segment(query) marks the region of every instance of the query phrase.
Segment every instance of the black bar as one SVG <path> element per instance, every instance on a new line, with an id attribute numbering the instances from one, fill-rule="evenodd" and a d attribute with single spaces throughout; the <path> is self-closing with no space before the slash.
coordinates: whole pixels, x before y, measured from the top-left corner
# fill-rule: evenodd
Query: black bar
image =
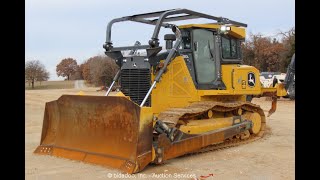
<path id="1" fill-rule="evenodd" d="M 200 17 L 193 15 L 184 15 L 182 16 L 168 17 L 163 20 L 163 22 L 167 22 L 178 21 L 183 20 L 196 19 Z M 156 21 L 159 19 L 154 19 L 156 20 L 151 20 L 153 21 L 157 22 Z"/>
<path id="2" fill-rule="evenodd" d="M 113 46 L 112 51 L 116 51 L 131 50 L 141 49 L 145 49 L 149 48 L 149 45 L 142 45 L 138 46 L 128 46 L 118 47 L 114 47 Z"/>
<path id="3" fill-rule="evenodd" d="M 167 16 L 171 15 L 184 13 L 184 9 L 181 9 L 177 10 L 167 11 L 162 14 L 161 15 L 157 21 L 155 29 L 151 39 L 153 41 L 149 41 L 151 42 L 154 41 L 158 41 L 158 36 L 160 29 L 162 23 Z M 150 45 L 151 47 L 152 45 L 150 44 L 149 42 Z"/>
<path id="4" fill-rule="evenodd" d="M 129 20 L 129 18 L 127 17 L 123 17 L 121 18 L 117 18 L 110 21 L 107 26 L 106 37 L 106 45 L 110 44 L 111 45 L 112 45 L 111 40 L 111 29 L 113 24 L 117 22 L 120 22 Z"/>
<path id="5" fill-rule="evenodd" d="M 137 18 L 132 18 L 131 21 L 143 23 L 151 25 L 155 25 L 156 23 L 156 21 L 143 19 Z M 170 27 L 174 25 L 172 24 L 164 23 L 163 22 L 161 26 L 166 27 Z"/>

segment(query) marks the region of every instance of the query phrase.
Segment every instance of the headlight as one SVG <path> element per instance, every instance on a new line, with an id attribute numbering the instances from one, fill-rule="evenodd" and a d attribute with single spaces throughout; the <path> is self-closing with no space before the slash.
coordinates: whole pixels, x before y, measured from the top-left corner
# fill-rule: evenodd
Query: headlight
<path id="1" fill-rule="evenodd" d="M 222 25 L 220 28 L 220 31 L 223 33 L 225 33 L 231 30 L 231 27 Z"/>

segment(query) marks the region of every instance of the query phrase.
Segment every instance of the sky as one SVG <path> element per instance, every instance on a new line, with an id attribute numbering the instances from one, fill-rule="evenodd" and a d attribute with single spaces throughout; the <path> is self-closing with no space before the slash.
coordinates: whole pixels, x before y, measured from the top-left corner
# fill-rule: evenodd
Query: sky
<path id="1" fill-rule="evenodd" d="M 63 59 L 69 57 L 76 59 L 79 65 L 92 56 L 104 54 L 103 44 L 105 43 L 107 22 L 115 18 L 137 14 L 179 8 L 184 8 L 220 17 L 220 16 L 248 24 L 247 33 L 261 33 L 265 35 L 275 35 L 281 31 L 286 31 L 295 26 L 295 0 L 229 0 L 163 0 L 159 1 L 145 0 L 69 0 L 26 0 L 25 28 L 25 61 L 38 60 L 43 63 L 50 74 L 50 80 L 63 80 L 63 77 L 57 77 L 55 69 L 57 64 Z M 154 26 L 137 23 L 130 22 L 115 24 L 112 29 L 112 41 L 115 46 L 124 46 L 133 45 L 136 40 L 140 40 L 141 44 L 146 44 L 151 37 L 153 32 Z M 159 39 L 163 39 L 163 34 L 172 32 L 167 30 L 161 29 Z M 209 20 L 201 19 L 194 22 L 199 23 L 206 23 L 210 22 Z M 187 24 L 193 22 L 192 20 L 180 21 L 179 24 Z M 164 45 L 162 40 L 159 45 Z"/>

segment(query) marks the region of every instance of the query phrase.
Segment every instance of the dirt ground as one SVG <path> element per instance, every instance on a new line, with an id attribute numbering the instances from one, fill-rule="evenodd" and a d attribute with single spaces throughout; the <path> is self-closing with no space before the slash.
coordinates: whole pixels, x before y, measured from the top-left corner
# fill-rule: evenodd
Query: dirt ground
<path id="1" fill-rule="evenodd" d="M 130 176 L 123 174 L 116 170 L 61 158 L 33 154 L 33 152 L 39 144 L 40 140 L 45 102 L 57 99 L 63 94 L 77 94 L 80 90 L 78 89 L 61 89 L 57 90 L 25 90 L 25 113 L 25 179 L 37 179 L 42 180 L 79 179 L 123 179 L 123 177 L 131 178 L 156 179 L 192 179 L 193 177 L 208 176 L 206 179 L 267 179 L 295 179 L 294 173 L 295 171 L 295 102 L 284 99 L 279 99 L 277 112 L 267 119 L 267 127 L 268 131 L 263 139 L 247 144 L 235 147 L 189 156 L 185 156 L 170 160 L 163 165 L 150 165 L 141 173 Z M 253 99 L 253 103 L 259 104 L 264 109 L 266 114 L 271 104 L 271 101 L 267 101 L 263 98 L 258 99 Z M 86 95 L 104 95 L 105 92 L 96 92 L 96 88 L 87 88 L 82 90 Z"/>

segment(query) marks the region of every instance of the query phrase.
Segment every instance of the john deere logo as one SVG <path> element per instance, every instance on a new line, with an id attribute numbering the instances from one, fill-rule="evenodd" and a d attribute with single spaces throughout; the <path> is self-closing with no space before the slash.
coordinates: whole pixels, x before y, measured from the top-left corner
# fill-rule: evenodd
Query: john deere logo
<path id="1" fill-rule="evenodd" d="M 256 79 L 255 78 L 255 74 L 253 72 L 249 72 L 248 75 L 248 86 L 250 87 L 254 87 L 255 85 Z"/>

